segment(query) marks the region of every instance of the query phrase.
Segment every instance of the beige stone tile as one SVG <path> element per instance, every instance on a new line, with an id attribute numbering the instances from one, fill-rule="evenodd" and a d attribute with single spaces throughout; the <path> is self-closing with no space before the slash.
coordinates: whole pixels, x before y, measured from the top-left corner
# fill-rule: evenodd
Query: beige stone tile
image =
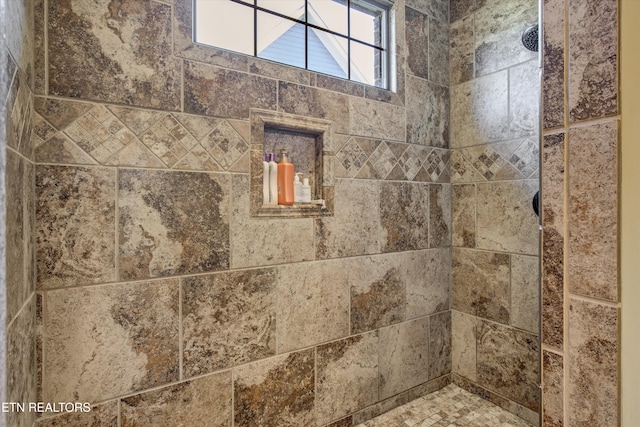
<path id="1" fill-rule="evenodd" d="M 425 250 L 412 252 L 404 256 L 406 273 L 406 318 L 410 319 L 448 310 L 450 305 L 451 261 L 451 254 L 450 249 L 438 249 L 434 250 Z"/>
<path id="2" fill-rule="evenodd" d="M 477 184 L 477 248 L 534 255 L 538 253 L 539 240 L 538 219 L 532 208 L 532 198 L 538 190 L 538 180 L 519 180 Z"/>
<path id="3" fill-rule="evenodd" d="M 380 138 L 396 141 L 405 141 L 405 108 L 391 104 L 361 98 L 349 97 L 348 103 L 349 121 L 349 133 L 356 136 Z M 336 128 L 336 132 L 340 132 L 339 128 Z"/>
<path id="4" fill-rule="evenodd" d="M 448 8 L 448 2 L 444 0 L 406 0 L 406 5 L 412 8 L 422 12 L 445 23 L 449 21 Z"/>
<path id="5" fill-rule="evenodd" d="M 567 363 L 568 375 L 567 388 L 568 400 L 566 409 L 567 425 L 614 425 L 618 424 L 619 404 L 619 375 L 618 366 L 620 346 L 618 339 L 620 309 L 591 302 L 570 298 L 569 307 L 568 340 L 569 344 L 567 357 L 571 362 Z"/>
<path id="6" fill-rule="evenodd" d="M 617 165 L 618 159 L 617 124 L 615 121 L 581 128 L 571 129 L 569 133 L 568 175 L 569 183 L 569 229 L 568 282 L 569 290 L 573 293 L 614 301 L 618 301 L 618 200 L 618 180 Z"/>
<path id="7" fill-rule="evenodd" d="M 543 382 L 542 397 L 543 425 L 553 427 L 562 427 L 564 423 L 564 359 L 561 355 L 543 350 L 543 361 L 542 384 Z"/>
<path id="8" fill-rule="evenodd" d="M 155 2 L 140 3 L 129 0 L 117 12 L 109 9 L 106 3 L 97 4 L 91 7 L 84 3 L 54 2 L 48 5 L 48 63 L 49 93 L 53 95 L 91 99 L 177 111 L 180 107 L 181 61 L 172 55 L 171 21 L 172 11 L 170 6 Z M 100 22 L 108 18 L 110 28 Z"/>
<path id="9" fill-rule="evenodd" d="M 544 50 L 543 61 L 543 80 L 542 103 L 544 111 L 543 125 L 546 130 L 564 125 L 564 108 L 565 104 L 564 77 L 565 66 L 564 62 L 565 46 L 565 2 L 561 0 L 544 0 L 543 5 L 543 46 Z"/>
<path id="10" fill-rule="evenodd" d="M 299 264 L 289 264 L 278 269 L 277 295 L 276 334 L 277 352 L 281 353 L 322 343 L 330 340 L 344 337 L 349 334 L 349 272 L 347 260 L 337 260 Z"/>
<path id="11" fill-rule="evenodd" d="M 354 336 L 317 347 L 317 366 L 316 409 L 317 424 L 322 425 L 334 421 L 374 403 L 378 400 L 378 332 L 372 332 Z"/>
<path id="12" fill-rule="evenodd" d="M 229 177 L 215 174 L 124 169 L 119 171 L 119 269 L 120 279 L 136 279 L 187 273 L 204 272 L 229 268 Z M 165 206 L 172 206 L 168 211 Z"/>
<path id="13" fill-rule="evenodd" d="M 237 174 L 232 177 L 232 187 L 230 231 L 231 268 L 241 268 L 313 260 L 315 256 L 313 219 L 309 218 L 295 219 L 254 219 L 250 217 L 249 202 L 250 181 L 248 176 Z"/>
<path id="14" fill-rule="evenodd" d="M 65 414 L 57 417 L 41 419 L 36 423 L 36 427 L 84 427 L 88 426 L 95 427 L 118 427 L 118 401 L 111 401 L 100 405 L 92 406 L 90 412 L 78 412 Z"/>
<path id="15" fill-rule="evenodd" d="M 276 346 L 276 294 L 277 274 L 274 269 L 260 269 L 254 270 L 227 272 L 210 275 L 182 278 L 183 366 L 185 377 L 191 377 L 238 365 L 275 354 Z"/>
<path id="16" fill-rule="evenodd" d="M 353 334 L 376 329 L 403 321 L 406 317 L 406 287 L 403 254 L 392 254 L 369 257 L 360 257 L 349 260 L 349 275 L 351 299 L 351 333 Z"/>
<path id="17" fill-rule="evenodd" d="M 379 398 L 384 399 L 409 389 L 425 382 L 429 379 L 430 356 L 429 351 L 429 316 L 379 329 L 379 368 L 380 372 L 379 383 Z"/>
<path id="18" fill-rule="evenodd" d="M 476 325 L 477 321 L 475 317 L 452 309 L 452 372 L 473 381 L 477 381 L 476 364 Z"/>
<path id="19" fill-rule="evenodd" d="M 449 148 L 450 142 L 449 136 L 450 124 L 449 109 L 450 111 L 449 89 L 420 78 L 409 76 L 407 80 L 406 125 L 406 141 L 410 143 L 442 148 Z"/>
<path id="20" fill-rule="evenodd" d="M 475 185 L 471 184 L 462 184 L 460 185 L 452 185 L 452 245 L 471 248 L 475 247 L 476 241 L 476 192 Z"/>
<path id="21" fill-rule="evenodd" d="M 41 165 L 37 168 L 36 181 L 36 241 L 38 288 L 56 288 L 74 285 L 115 281 L 115 183 L 116 175 L 114 170 L 103 168 L 89 168 Z"/>
<path id="22" fill-rule="evenodd" d="M 451 311 L 448 310 L 444 312 L 435 314 L 429 317 L 429 379 L 433 379 L 450 373 L 452 369 L 452 320 Z"/>
<path id="23" fill-rule="evenodd" d="M 538 336 L 539 324 L 539 257 L 533 256 L 511 255 L 511 326 L 525 330 Z"/>
<path id="24" fill-rule="evenodd" d="M 479 319 L 477 327 L 477 374 L 479 384 L 492 390 L 502 396 L 507 396 L 512 400 L 533 411 L 537 411 L 540 399 L 538 386 L 539 364 L 538 341 L 535 335 L 495 323 Z"/>
<path id="25" fill-rule="evenodd" d="M 205 115 L 236 119 L 249 119 L 249 109 L 254 108 L 276 110 L 277 88 L 276 80 L 210 66 L 194 62 L 185 62 L 184 79 L 184 111 L 188 113 Z M 235 102 L 219 102 L 218 99 L 233 99 Z"/>
<path id="26" fill-rule="evenodd" d="M 413 75 L 425 79 L 429 79 L 429 50 L 430 46 L 429 39 L 429 18 L 428 16 L 409 7 L 405 7 L 405 18 L 407 57 L 407 71 Z"/>
<path id="27" fill-rule="evenodd" d="M 430 186 L 422 183 L 392 182 L 385 182 L 380 185 L 380 211 L 381 233 L 381 248 L 383 252 L 402 251 L 409 250 L 424 249 L 428 247 L 429 210 Z"/>
<path id="28" fill-rule="evenodd" d="M 334 131 L 340 133 L 348 133 L 349 127 L 349 114 L 350 108 L 347 95 L 326 90 L 279 81 L 278 86 L 278 106 L 281 111 L 302 116 L 308 116 L 322 119 L 333 120 Z"/>
<path id="29" fill-rule="evenodd" d="M 450 27 L 449 42 L 450 40 L 450 55 L 451 85 L 468 81 L 474 79 L 474 53 L 473 30 L 473 16 L 469 16 L 462 19 L 454 19 L 452 15 L 452 23 Z M 454 6 L 462 7 L 460 0 L 456 2 L 455 0 L 450 2 L 452 7 L 451 14 L 462 12 L 459 10 L 453 10 Z M 464 0 L 472 4 L 474 0 Z"/>
<path id="30" fill-rule="evenodd" d="M 508 139 L 508 80 L 507 71 L 504 70 L 463 83 L 451 86 L 451 125 L 451 148 L 459 148 Z"/>
<path id="31" fill-rule="evenodd" d="M 315 351 L 312 349 L 280 356 L 238 367 L 234 371 L 234 425 L 238 427 L 251 426 L 278 427 L 293 427 L 301 425 L 315 425 L 315 394 L 314 359 Z M 278 389 L 278 393 L 273 392 Z"/>
<path id="32" fill-rule="evenodd" d="M 506 254 L 458 248 L 454 248 L 452 254 L 452 308 L 470 314 L 505 324 L 509 324 L 510 316 L 510 256 Z"/>
<path id="33" fill-rule="evenodd" d="M 27 299 L 31 291 L 30 285 L 26 276 L 25 263 L 27 256 L 25 242 L 28 223 L 25 216 L 27 206 L 34 201 L 27 200 L 26 173 L 25 168 L 29 166 L 26 161 L 12 150 L 6 150 L 6 242 L 4 247 L 6 255 L 6 320 L 8 324 L 18 312 L 20 308 Z"/>
<path id="34" fill-rule="evenodd" d="M 573 0 L 568 3 L 568 16 L 569 92 L 568 96 L 569 120 L 573 122 L 607 116 L 615 115 L 618 110 L 618 2 L 611 0 L 595 0 L 579 1 Z"/>
<path id="35" fill-rule="evenodd" d="M 37 402 L 37 388 L 36 377 L 38 369 L 36 365 L 35 350 L 35 321 L 36 301 L 35 297 L 31 297 L 25 304 L 6 330 L 6 354 L 5 358 L 6 368 L 6 402 L 17 402 L 22 403 L 26 406 L 30 402 Z M 5 415 L 7 424 L 13 426 L 31 426 L 35 420 L 35 413 L 28 410 L 24 412 L 14 411 L 9 412 Z"/>
<path id="36" fill-rule="evenodd" d="M 452 223 L 451 186 L 447 184 L 431 184 L 429 191 L 430 195 L 429 208 L 430 215 L 429 232 L 429 247 L 433 248 L 438 247 L 451 247 Z"/>
<path id="37" fill-rule="evenodd" d="M 439 85 L 448 87 L 450 82 L 450 59 L 449 52 L 450 48 L 449 37 L 449 22 L 431 18 L 429 21 L 429 80 Z"/>
<path id="38" fill-rule="evenodd" d="M 166 279 L 161 281 L 67 289 L 46 293 L 44 297 L 44 372 L 42 394 L 44 401 L 98 401 L 179 380 L 178 283 L 176 279 Z"/>
<path id="39" fill-rule="evenodd" d="M 231 371 L 227 371 L 184 382 L 165 388 L 121 399 L 121 426 L 126 427 L 153 427 L 161 425 L 181 425 L 221 427 L 231 427 L 232 382 L 231 377 Z"/>
<path id="40" fill-rule="evenodd" d="M 534 0 L 528 0 L 517 2 L 512 2 L 508 0 L 491 0 L 485 2 L 485 5 L 476 11 L 474 25 L 476 75 L 484 75 L 536 58 L 537 54 L 524 48 L 521 41 L 521 36 L 523 29 L 538 22 L 538 2 Z"/>
<path id="41" fill-rule="evenodd" d="M 509 134 L 510 138 L 520 138 L 528 136 L 537 136 L 540 124 L 540 113 L 539 109 L 540 99 L 540 70 L 537 57 L 529 61 L 513 67 L 509 69 L 509 116 L 510 130 Z"/>

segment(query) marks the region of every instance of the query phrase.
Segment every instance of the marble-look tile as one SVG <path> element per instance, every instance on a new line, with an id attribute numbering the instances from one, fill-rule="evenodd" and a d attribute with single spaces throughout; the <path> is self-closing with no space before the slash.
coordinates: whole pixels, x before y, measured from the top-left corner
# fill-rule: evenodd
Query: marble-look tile
<path id="1" fill-rule="evenodd" d="M 45 294 L 44 327 L 44 358 L 42 394 L 44 401 L 98 401 L 179 380 L 179 292 L 177 279 L 165 279 L 160 281 L 110 285 L 59 290 Z"/>
<path id="2" fill-rule="evenodd" d="M 103 168 L 87 168 L 43 165 L 37 167 L 36 180 L 37 199 L 36 204 L 36 242 L 38 287 L 42 289 L 53 288 L 82 284 L 107 282 L 115 280 L 115 201 L 116 175 L 114 170 Z"/>
<path id="3" fill-rule="evenodd" d="M 407 71 L 415 76 L 427 79 L 429 78 L 429 52 L 430 48 L 429 37 L 429 17 L 411 8 L 405 7 L 405 14 L 406 41 L 407 53 Z"/>
<path id="4" fill-rule="evenodd" d="M 319 73 L 315 75 L 316 83 L 315 81 L 317 87 L 354 96 L 363 97 L 365 94 L 365 88 L 366 86 L 357 82 L 334 77 L 324 74 Z"/>
<path id="5" fill-rule="evenodd" d="M 429 209 L 430 214 L 429 233 L 429 247 L 433 248 L 438 247 L 447 247 L 451 246 L 452 228 L 451 215 L 452 211 L 451 200 L 451 186 L 447 184 L 431 184 L 429 192 L 430 192 Z"/>
<path id="6" fill-rule="evenodd" d="M 349 416 L 342 419 L 326 425 L 325 427 L 351 427 L 354 425 L 352 416 Z"/>
<path id="7" fill-rule="evenodd" d="M 309 85 L 311 81 L 311 72 L 307 70 L 285 65 L 271 61 L 253 57 L 248 57 L 248 66 L 250 74 L 254 74 L 281 80 L 304 85 Z"/>
<path id="8" fill-rule="evenodd" d="M 6 102 L 6 136 L 7 146 L 13 148 L 28 159 L 33 159 L 33 140 L 32 136 L 33 126 L 33 110 L 34 108 L 33 95 L 27 81 L 27 77 L 21 69 L 17 69 L 8 92 Z"/>
<path id="9" fill-rule="evenodd" d="M 349 272 L 347 259 L 315 263 L 295 264 L 286 265 L 278 268 L 276 326 L 277 353 L 281 353 L 314 345 L 349 335 L 349 323 L 350 319 L 349 304 L 350 293 L 349 288 Z"/>
<path id="10" fill-rule="evenodd" d="M 540 70 L 537 58 L 513 67 L 509 69 L 509 122 L 510 130 L 509 135 L 512 139 L 535 135 L 539 133 L 540 119 L 539 105 L 540 103 Z"/>
<path id="11" fill-rule="evenodd" d="M 450 60 L 449 53 L 449 23 L 433 19 L 429 19 L 429 80 L 437 84 L 449 87 L 450 75 L 450 69 L 449 64 Z"/>
<path id="12" fill-rule="evenodd" d="M 385 182 L 380 185 L 380 211 L 381 233 L 381 248 L 383 252 L 423 249 L 428 247 L 429 206 L 430 190 L 429 184 L 398 182 Z"/>
<path id="13" fill-rule="evenodd" d="M 231 427 L 232 378 L 231 371 L 227 371 L 185 382 L 158 390 L 140 394 L 125 398 L 121 400 L 121 427 L 152 427 L 162 425 L 183 425 L 221 427 Z"/>
<path id="14" fill-rule="evenodd" d="M 508 396 L 512 400 L 534 411 L 538 411 L 540 396 L 538 385 L 539 365 L 538 343 L 535 335 L 495 323 L 479 320 L 477 327 L 477 374 L 480 385 L 484 386 L 503 396 Z"/>
<path id="15" fill-rule="evenodd" d="M 452 318 L 451 311 L 449 310 L 444 312 L 433 315 L 429 317 L 429 379 L 433 379 L 448 374 L 452 371 Z"/>
<path id="16" fill-rule="evenodd" d="M 302 116 L 308 116 L 323 119 L 332 120 L 335 132 L 342 133 L 349 133 L 349 121 L 350 107 L 348 97 L 343 94 L 301 85 L 280 81 L 278 84 L 278 106 L 281 111 Z"/>
<path id="17" fill-rule="evenodd" d="M 450 25 L 449 33 L 450 49 L 450 80 L 452 85 L 468 81 L 474 79 L 474 54 L 473 31 L 473 15 L 462 19 L 458 20 Z M 454 3 L 452 0 L 452 7 Z"/>
<path id="18" fill-rule="evenodd" d="M 543 25 L 543 89 L 542 93 L 543 117 L 543 128 L 548 129 L 562 126 L 564 122 L 565 92 L 565 65 L 564 61 L 565 51 L 565 0 L 544 0 L 543 5 L 544 20 Z"/>
<path id="19" fill-rule="evenodd" d="M 449 109 L 449 89 L 419 78 L 408 76 L 407 81 L 406 133 L 407 142 L 441 148 L 449 148 L 449 132 L 450 128 Z"/>
<path id="20" fill-rule="evenodd" d="M 54 128 L 60 131 L 64 130 L 76 120 L 93 108 L 94 104 L 72 100 L 62 99 L 58 99 L 47 97 L 37 96 L 34 100 L 34 108 L 37 113 L 34 120 L 38 123 L 38 118 L 41 117 Z"/>
<path id="21" fill-rule="evenodd" d="M 276 294 L 277 274 L 274 269 L 260 269 L 254 270 L 227 272 L 210 275 L 182 278 L 183 365 L 184 377 L 191 377 L 226 368 L 274 355 L 276 348 Z"/>
<path id="22" fill-rule="evenodd" d="M 563 348 L 564 323 L 564 197 L 565 163 L 564 159 L 565 133 L 551 135 L 546 135 L 543 140 L 543 150 L 542 167 L 544 171 L 541 181 L 542 207 L 542 221 L 543 228 L 542 239 L 542 304 L 541 315 L 543 320 L 542 325 L 542 342 L 547 345 L 553 346 L 559 349 Z"/>
<path id="23" fill-rule="evenodd" d="M 462 247 L 474 248 L 476 243 L 476 192 L 475 185 L 471 184 L 461 184 L 459 185 L 452 185 L 452 245 Z"/>
<path id="24" fill-rule="evenodd" d="M 252 426 L 275 427 L 293 427 L 303 425 L 315 425 L 315 381 L 314 360 L 315 352 L 312 348 L 301 352 L 288 354 L 241 366 L 234 370 L 234 425 L 238 427 Z"/>
<path id="25" fill-rule="evenodd" d="M 571 298 L 569 304 L 568 340 L 569 344 L 567 358 L 572 362 L 568 364 L 568 379 L 567 383 L 568 405 L 565 409 L 568 426 L 617 425 L 619 410 L 619 375 L 618 366 L 620 346 L 618 339 L 620 320 L 619 308 Z"/>
<path id="26" fill-rule="evenodd" d="M 38 420 L 36 426 L 41 427 L 118 427 L 118 401 L 113 401 L 93 406 L 92 405 L 90 412 L 79 412 L 69 413 L 53 418 L 46 418 Z"/>
<path id="27" fill-rule="evenodd" d="M 8 324 L 18 312 L 29 295 L 31 290 L 25 274 L 25 236 L 26 231 L 25 216 L 26 205 L 30 202 L 25 199 L 26 193 L 25 171 L 26 161 L 12 150 L 6 150 L 6 157 L 6 241 L 5 245 L 6 263 L 6 319 Z"/>
<path id="28" fill-rule="evenodd" d="M 504 70 L 463 83 L 451 86 L 451 144 L 451 148 L 457 148 L 482 144 L 494 141 L 506 140 L 508 136 L 508 71 Z"/>
<path id="29" fill-rule="evenodd" d="M 77 164 L 82 165 L 86 165 L 97 164 L 97 162 L 88 155 L 69 138 L 61 132 L 56 134 L 35 148 L 35 161 L 41 163 Z"/>
<path id="30" fill-rule="evenodd" d="M 235 174 L 232 178 L 231 218 L 230 223 L 230 250 L 232 255 L 231 268 L 241 268 L 302 261 L 313 260 L 315 256 L 314 245 L 314 230 L 312 218 L 292 219 L 254 219 L 250 217 L 250 181 L 247 175 Z"/>
<path id="31" fill-rule="evenodd" d="M 571 122 L 615 115 L 618 111 L 618 2 L 614 0 L 570 0 L 568 4 L 569 96 L 569 118 Z"/>
<path id="32" fill-rule="evenodd" d="M 489 252 L 458 248 L 454 248 L 452 256 L 452 308 L 470 314 L 505 324 L 509 324 L 511 303 L 510 298 L 510 258 L 508 254 Z"/>
<path id="33" fill-rule="evenodd" d="M 436 249 L 411 252 L 405 256 L 406 280 L 406 318 L 410 319 L 448 310 L 450 306 L 451 260 L 451 254 L 450 249 Z"/>
<path id="34" fill-rule="evenodd" d="M 353 135 L 376 138 L 380 138 L 397 141 L 405 142 L 405 108 L 391 104 L 361 98 L 349 97 L 349 133 Z M 335 132 L 340 132 L 337 128 Z"/>
<path id="35" fill-rule="evenodd" d="M 406 5 L 414 9 L 424 13 L 444 23 L 449 22 L 449 5 L 447 0 L 406 0 Z"/>
<path id="36" fill-rule="evenodd" d="M 568 172 L 569 180 L 569 227 L 568 286 L 572 293 L 614 301 L 618 300 L 618 156 L 618 123 L 614 121 L 580 128 L 570 129 L 569 134 Z"/>
<path id="37" fill-rule="evenodd" d="M 229 267 L 229 178 L 225 176 L 201 173 L 131 170 L 119 171 L 119 271 L 121 279 L 135 279 L 225 269 Z"/>
<path id="38" fill-rule="evenodd" d="M 172 11 L 170 6 L 155 2 L 140 2 L 133 0 L 126 0 L 115 6 L 105 0 L 101 0 L 92 5 L 81 2 L 63 1 L 49 2 L 48 7 L 48 85 L 50 94 L 61 96 L 100 100 L 109 102 L 172 110 L 180 110 L 181 61 L 172 55 L 171 21 Z"/>
<path id="39" fill-rule="evenodd" d="M 452 331 L 452 347 L 451 351 L 452 359 L 452 372 L 473 381 L 477 381 L 476 362 L 476 325 L 477 321 L 476 317 L 454 310 L 451 311 Z"/>
<path id="40" fill-rule="evenodd" d="M 384 328 L 379 329 L 379 398 L 384 399 L 402 392 L 427 381 L 429 377 L 430 354 L 429 349 L 430 338 L 429 317 L 423 317 L 418 319 Z"/>
<path id="41" fill-rule="evenodd" d="M 250 118 L 249 109 L 254 108 L 277 110 L 277 81 L 275 80 L 231 70 L 227 70 L 193 62 L 185 62 L 184 79 L 185 104 L 184 111 L 188 113 L 228 118 L 243 119 Z M 233 101 L 225 102 L 220 102 L 221 99 Z"/>
<path id="42" fill-rule="evenodd" d="M 476 243 L 477 248 L 534 255 L 538 254 L 539 238 L 538 219 L 532 208 L 531 202 L 539 186 L 538 180 L 519 180 L 517 181 L 505 181 L 482 184 L 477 184 L 477 226 Z"/>
<path id="43" fill-rule="evenodd" d="M 511 254 L 511 326 L 530 332 L 534 334 L 538 335 L 539 325 L 539 259 L 537 256 L 526 256 Z"/>
<path id="44" fill-rule="evenodd" d="M 564 427 L 564 359 L 562 355 L 543 350 L 542 359 L 543 366 L 542 373 L 542 412 L 542 422 L 545 427 Z"/>
<path id="45" fill-rule="evenodd" d="M 351 333 L 354 334 L 371 330 L 401 322 L 406 319 L 406 279 L 403 264 L 405 260 L 403 254 L 393 254 L 370 257 L 355 258 L 349 261 L 349 274 L 351 301 Z"/>
<path id="46" fill-rule="evenodd" d="M 323 425 L 343 417 L 366 407 L 378 401 L 378 349 L 379 343 L 377 331 L 354 336 L 317 347 L 317 366 L 316 409 L 317 425 Z"/>
<path id="47" fill-rule="evenodd" d="M 537 53 L 526 50 L 521 41 L 522 31 L 529 26 L 538 23 L 538 2 L 534 0 L 526 0 L 515 2 L 508 0 L 490 0 L 475 13 L 474 27 L 475 47 L 475 68 L 476 76 L 484 75 L 537 58 Z"/>
<path id="48" fill-rule="evenodd" d="M 37 401 L 37 389 L 36 376 L 37 372 L 35 352 L 35 324 L 36 298 L 32 297 L 22 308 L 6 331 L 6 355 L 4 359 L 6 363 L 6 398 L 6 402 L 18 402 L 26 404 Z M 7 413 L 5 419 L 8 426 L 28 427 L 34 423 L 36 414 L 30 411 L 21 412 L 13 411 Z"/>
<path id="49" fill-rule="evenodd" d="M 483 6 L 486 0 L 450 0 L 450 22 L 455 24 L 459 20 L 466 17 L 470 14 L 476 11 L 479 7 Z"/>
<path id="50" fill-rule="evenodd" d="M 333 217 L 319 218 L 315 220 L 315 254 L 318 259 L 323 259 L 377 253 L 379 249 L 379 234 L 378 230 L 379 222 L 379 199 L 378 184 L 373 181 L 338 179 L 335 184 L 334 203 L 335 208 Z"/>

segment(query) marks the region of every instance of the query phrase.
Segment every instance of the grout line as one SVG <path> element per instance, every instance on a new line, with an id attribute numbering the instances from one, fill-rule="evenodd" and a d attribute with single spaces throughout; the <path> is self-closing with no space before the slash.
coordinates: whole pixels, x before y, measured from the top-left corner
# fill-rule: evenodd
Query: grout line
<path id="1" fill-rule="evenodd" d="M 120 188 L 119 183 L 120 173 L 120 169 L 116 167 L 115 172 L 115 201 L 114 206 L 115 212 L 114 231 L 115 229 L 114 240 L 114 269 L 115 267 L 114 276 L 116 282 L 120 282 L 120 275 L 119 244 L 120 246 L 119 237 L 119 212 L 120 208 L 119 199 Z"/>
<path id="2" fill-rule="evenodd" d="M 563 413 L 563 423 L 568 426 L 569 387 L 570 381 L 568 368 L 570 363 L 569 346 L 568 298 L 569 298 L 568 282 L 569 240 L 569 182 L 570 178 L 569 163 L 569 95 L 570 91 L 569 70 L 569 0 L 563 0 L 564 14 L 563 30 L 564 40 L 564 49 L 563 53 L 564 69 L 564 86 L 563 90 L 564 100 L 564 128 L 565 134 L 564 141 L 564 172 L 563 193 L 564 197 L 563 204 L 563 311 L 563 383 L 562 387 L 563 397 L 562 411 Z"/>
<path id="3" fill-rule="evenodd" d="M 49 44 L 48 29 L 49 24 L 48 7 L 48 0 L 44 0 L 44 7 L 43 27 L 44 56 L 44 94 L 47 95 L 49 94 L 49 55 L 48 48 Z"/>
<path id="4" fill-rule="evenodd" d="M 182 278 L 178 280 L 178 327 L 179 329 L 178 334 L 179 344 L 178 342 L 179 356 L 179 378 L 182 382 L 184 379 L 184 356 L 183 358 L 184 351 L 183 336 L 184 338 L 183 323 L 183 301 L 184 297 L 183 288 L 183 280 Z"/>

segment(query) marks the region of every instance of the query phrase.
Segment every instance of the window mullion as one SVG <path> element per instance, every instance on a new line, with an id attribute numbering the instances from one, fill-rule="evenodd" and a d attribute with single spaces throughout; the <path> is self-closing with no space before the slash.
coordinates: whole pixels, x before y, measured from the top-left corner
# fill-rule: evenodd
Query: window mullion
<path id="1" fill-rule="evenodd" d="M 258 32 L 257 20 L 258 16 L 257 1 L 259 0 L 254 0 L 254 6 L 253 10 L 254 14 L 254 38 L 253 36 L 254 57 L 257 57 L 257 48 L 258 42 L 257 38 Z"/>
<path id="2" fill-rule="evenodd" d="M 347 72 L 348 70 L 347 77 L 351 81 L 351 31 L 350 33 L 351 27 L 351 0 L 347 0 Z"/>
<path id="3" fill-rule="evenodd" d="M 304 33 L 305 39 L 304 41 L 305 43 L 304 53 L 305 57 L 305 69 L 309 69 L 309 63 L 308 65 L 309 60 L 308 37 L 309 28 L 308 23 L 308 0 L 305 0 L 305 17 L 304 15 L 305 29 Z"/>

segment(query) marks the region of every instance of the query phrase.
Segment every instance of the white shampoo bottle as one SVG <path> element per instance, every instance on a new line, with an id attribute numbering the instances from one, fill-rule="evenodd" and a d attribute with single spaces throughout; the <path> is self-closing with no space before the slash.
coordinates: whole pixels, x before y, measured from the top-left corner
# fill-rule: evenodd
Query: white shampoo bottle
<path id="1" fill-rule="evenodd" d="M 270 204 L 270 179 L 269 164 L 267 159 L 267 155 L 265 152 L 263 155 L 263 205 L 267 205 Z"/>
<path id="2" fill-rule="evenodd" d="M 309 179 L 304 177 L 303 182 L 303 183 L 301 187 L 301 202 L 304 203 L 310 203 L 311 201 L 311 189 L 309 183 Z"/>
<path id="3" fill-rule="evenodd" d="M 269 164 L 269 189 L 270 205 L 277 205 L 278 201 L 278 185 L 277 168 L 277 164 L 275 161 L 275 154 L 270 152 L 268 166 Z"/>

